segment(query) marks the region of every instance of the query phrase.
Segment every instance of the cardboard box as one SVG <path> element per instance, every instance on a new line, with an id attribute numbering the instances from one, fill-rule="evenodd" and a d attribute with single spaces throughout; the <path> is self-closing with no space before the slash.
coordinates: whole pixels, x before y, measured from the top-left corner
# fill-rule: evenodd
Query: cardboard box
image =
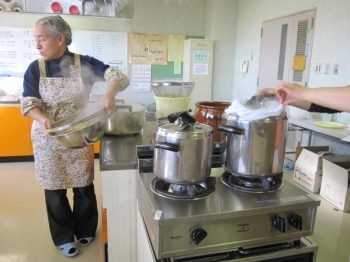
<path id="1" fill-rule="evenodd" d="M 350 198 L 349 181 L 350 155 L 336 155 L 332 156 L 325 156 L 323 159 L 323 177 L 321 187 L 320 195 L 339 209 L 345 212 L 350 211 Z"/>
<path id="2" fill-rule="evenodd" d="M 318 146 L 316 147 L 297 147 L 296 152 L 296 159 L 294 172 L 293 179 L 294 181 L 313 193 L 316 193 L 320 191 L 321 184 L 322 178 L 322 156 L 316 153 L 323 151 L 329 151 L 329 146 Z"/>

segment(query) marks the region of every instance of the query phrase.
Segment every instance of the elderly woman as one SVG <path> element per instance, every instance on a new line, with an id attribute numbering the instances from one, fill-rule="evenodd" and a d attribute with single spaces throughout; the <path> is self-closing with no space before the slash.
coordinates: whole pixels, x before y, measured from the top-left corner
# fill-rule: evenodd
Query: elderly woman
<path id="1" fill-rule="evenodd" d="M 97 77 L 104 78 L 109 86 L 101 102 L 109 116 L 113 111 L 115 106 L 115 97 L 117 93 L 125 89 L 129 84 L 129 79 L 119 70 L 109 66 L 94 58 L 73 53 L 68 50 L 68 46 L 72 43 L 72 34 L 70 26 L 59 16 L 51 16 L 40 19 L 35 23 L 34 34 L 36 46 L 42 58 L 31 63 L 26 71 L 24 76 L 22 110 L 23 115 L 34 119 L 31 134 L 34 150 L 36 178 L 39 185 L 44 188 L 50 231 L 54 244 L 59 247 L 63 255 L 71 257 L 77 255 L 78 251 L 75 241 L 75 236 L 80 246 L 88 246 L 94 238 L 98 220 L 97 203 L 93 185 L 94 175 L 94 158 L 93 145 L 82 148 L 67 148 L 61 145 L 53 138 L 49 136 L 47 130 L 52 127 L 52 122 L 63 118 L 86 106 L 89 91 Z M 72 188 L 74 195 L 74 201 L 72 209 L 66 196 L 67 188 Z"/>

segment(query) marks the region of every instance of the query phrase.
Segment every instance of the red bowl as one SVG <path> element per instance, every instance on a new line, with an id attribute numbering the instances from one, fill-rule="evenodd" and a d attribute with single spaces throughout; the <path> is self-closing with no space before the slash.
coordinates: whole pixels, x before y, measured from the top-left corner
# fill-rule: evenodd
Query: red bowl
<path id="1" fill-rule="evenodd" d="M 78 15 L 79 13 L 79 8 L 75 5 L 73 5 L 69 7 L 69 13 L 72 15 Z"/>
<path id="2" fill-rule="evenodd" d="M 54 13 L 61 13 L 62 8 L 60 3 L 58 2 L 54 2 L 51 4 L 51 8 Z"/>

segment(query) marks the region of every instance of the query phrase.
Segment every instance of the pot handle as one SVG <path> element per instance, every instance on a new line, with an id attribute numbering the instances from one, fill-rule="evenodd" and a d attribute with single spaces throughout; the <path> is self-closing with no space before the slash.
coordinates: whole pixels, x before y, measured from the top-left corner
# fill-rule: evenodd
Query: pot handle
<path id="1" fill-rule="evenodd" d="M 132 107 L 129 105 L 116 105 L 115 107 L 115 111 L 117 111 L 119 109 L 126 109 L 130 112 L 132 112 Z"/>
<path id="2" fill-rule="evenodd" d="M 115 103 L 118 103 L 125 104 L 125 101 L 122 99 L 115 99 Z"/>
<path id="3" fill-rule="evenodd" d="M 156 148 L 162 149 L 174 152 L 176 152 L 180 151 L 180 149 L 179 145 L 175 144 L 174 144 L 163 142 L 156 141 L 154 145 L 155 149 Z"/>
<path id="4" fill-rule="evenodd" d="M 240 129 L 229 126 L 224 125 L 220 125 L 216 128 L 220 131 L 222 131 L 232 133 L 238 135 L 245 135 L 245 131 L 244 129 Z"/>

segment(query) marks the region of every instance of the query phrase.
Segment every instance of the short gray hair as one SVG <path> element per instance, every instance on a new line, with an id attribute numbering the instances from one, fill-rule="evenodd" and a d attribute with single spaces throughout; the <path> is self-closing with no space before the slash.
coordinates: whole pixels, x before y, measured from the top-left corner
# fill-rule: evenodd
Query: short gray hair
<path id="1" fill-rule="evenodd" d="M 72 33 L 71 28 L 67 22 L 66 22 L 61 16 L 57 15 L 55 16 L 51 16 L 42 18 L 38 20 L 35 24 L 35 26 L 40 25 L 44 25 L 48 26 L 48 28 L 51 34 L 55 37 L 60 36 L 58 35 L 63 34 L 65 36 L 66 42 L 65 41 L 66 46 L 69 46 L 72 42 Z"/>

